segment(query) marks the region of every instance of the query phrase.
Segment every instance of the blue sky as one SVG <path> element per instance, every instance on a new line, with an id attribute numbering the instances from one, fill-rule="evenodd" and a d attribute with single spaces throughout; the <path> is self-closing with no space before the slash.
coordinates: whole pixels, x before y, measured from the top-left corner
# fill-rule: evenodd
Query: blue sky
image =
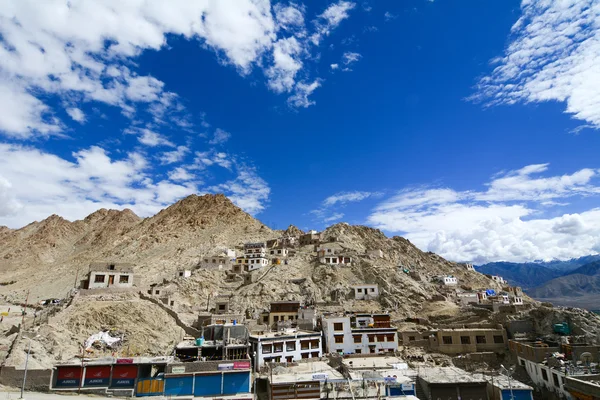
<path id="1" fill-rule="evenodd" d="M 0 225 L 17 228 L 55 213 L 74 221 L 100 208 L 132 208 L 139 216 L 150 216 L 186 195 L 222 192 L 247 211 L 276 229 L 292 224 L 304 229 L 321 229 L 338 221 L 380 227 L 387 235 L 403 235 L 420 247 L 456 261 L 528 260 L 575 257 L 600 252 L 599 165 L 597 151 L 600 147 L 600 34 L 593 27 L 600 23 L 599 1 L 568 0 L 561 2 L 538 0 L 489 2 L 436 0 L 390 1 L 279 2 L 266 0 L 204 1 L 108 1 L 99 3 L 59 0 L 46 1 L 12 0 L 0 9 L 0 216 Z"/>

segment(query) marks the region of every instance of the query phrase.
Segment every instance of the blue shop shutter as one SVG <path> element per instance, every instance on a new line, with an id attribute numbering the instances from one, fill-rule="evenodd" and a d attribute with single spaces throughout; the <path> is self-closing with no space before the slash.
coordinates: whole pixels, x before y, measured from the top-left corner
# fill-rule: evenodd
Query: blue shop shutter
<path id="1" fill-rule="evenodd" d="M 204 396 L 221 395 L 221 382 L 222 376 L 220 373 L 213 375 L 196 375 L 196 379 L 194 389 L 194 397 Z"/>
<path id="2" fill-rule="evenodd" d="M 165 379 L 165 396 L 191 396 L 193 392 L 192 390 L 193 378 L 192 376 L 188 376 L 170 377 L 166 376 Z"/>
<path id="3" fill-rule="evenodd" d="M 247 372 L 235 373 L 225 373 L 224 376 L 223 395 L 230 395 L 240 393 L 249 393 L 250 377 L 250 373 L 248 370 Z"/>

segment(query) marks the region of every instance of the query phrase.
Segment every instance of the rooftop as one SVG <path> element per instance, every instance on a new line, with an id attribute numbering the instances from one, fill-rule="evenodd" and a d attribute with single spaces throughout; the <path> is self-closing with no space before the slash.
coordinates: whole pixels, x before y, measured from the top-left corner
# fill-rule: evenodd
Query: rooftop
<path id="1" fill-rule="evenodd" d="M 384 370 L 354 370 L 350 371 L 350 375 L 353 381 L 370 381 L 383 381 L 387 378 L 395 378 L 396 384 L 409 383 L 414 381 L 408 376 L 410 375 L 402 373 L 407 370 L 389 369 Z"/>
<path id="2" fill-rule="evenodd" d="M 407 365 L 404 360 L 398 357 L 392 356 L 379 356 L 377 357 L 349 357 L 343 359 L 343 363 L 351 369 L 398 369 L 407 368 Z"/>
<path id="3" fill-rule="evenodd" d="M 107 261 L 109 262 L 94 262 L 90 263 L 89 270 L 92 271 L 106 271 L 125 272 L 129 273 L 133 272 L 134 264 L 130 263 L 119 263 L 113 262 Z"/>
<path id="4" fill-rule="evenodd" d="M 293 337 L 300 335 L 316 335 L 321 336 L 321 332 L 301 330 L 290 329 L 283 332 L 267 332 L 260 334 L 251 334 L 250 336 L 251 338 L 262 339 L 278 338 Z"/>
<path id="5" fill-rule="evenodd" d="M 346 381 L 342 374 L 323 361 L 314 361 L 316 362 L 298 363 L 298 364 L 285 367 L 275 367 L 272 372 L 272 376 L 269 378 L 272 383 L 276 384 L 312 381 L 316 380 L 313 374 L 326 374 L 328 381 Z"/>
<path id="6" fill-rule="evenodd" d="M 533 388 L 513 378 L 509 378 L 505 375 L 499 375 L 497 376 L 484 376 L 484 378 L 494 386 L 503 390 L 507 390 L 511 388 L 515 390 L 533 390 Z"/>
<path id="7" fill-rule="evenodd" d="M 421 368 L 419 371 L 419 375 L 422 379 L 431 384 L 467 383 L 487 383 L 482 374 L 472 374 L 455 367 L 434 367 L 432 368 Z"/>

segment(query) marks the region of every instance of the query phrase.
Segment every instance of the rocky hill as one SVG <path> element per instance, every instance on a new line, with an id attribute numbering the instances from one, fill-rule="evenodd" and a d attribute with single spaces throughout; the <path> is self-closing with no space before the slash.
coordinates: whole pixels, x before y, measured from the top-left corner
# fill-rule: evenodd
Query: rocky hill
<path id="1" fill-rule="evenodd" d="M 423 252 L 402 237 L 389 238 L 376 229 L 339 223 L 322 232 L 328 243 L 321 244 L 353 259 L 349 265 L 324 265 L 317 259 L 314 246 L 294 246 L 295 255 L 285 263 L 270 265 L 251 273 L 250 279 L 232 276 L 226 270 L 207 270 L 199 267 L 199 260 L 228 248 L 240 250 L 243 243 L 301 235 L 302 231 L 292 225 L 286 231 L 274 231 L 241 210 L 223 195 L 192 195 L 174 204 L 150 218 L 142 219 L 129 210 L 100 210 L 81 220 L 72 222 L 55 215 L 17 230 L 0 229 L 0 293 L 6 305 L 23 303 L 29 291 L 29 302 L 51 297 L 64 298 L 87 272 L 91 261 L 132 262 L 138 281 L 136 291 L 144 293 L 153 284 L 169 293 L 176 306 L 166 312 L 135 292 L 123 296 L 76 297 L 71 305 L 36 327 L 40 339 L 36 339 L 36 362 L 48 366 L 54 361 L 75 357 L 80 341 L 102 329 L 116 329 L 125 335 L 129 352 L 163 354 L 184 334 L 176 326 L 191 325 L 197 318 L 199 312 L 214 309 L 216 298 L 228 298 L 232 312 L 245 314 L 248 319 L 253 319 L 268 308 L 270 302 L 280 300 L 297 300 L 318 305 L 320 311 L 389 311 L 397 322 L 409 317 L 429 317 L 438 320 L 468 321 L 481 318 L 480 313 L 461 309 L 452 301 L 446 300 L 454 289 L 445 287 L 434 280 L 437 275 L 454 275 L 463 289 L 501 289 L 501 286 L 484 275 L 431 253 Z M 355 301 L 351 286 L 363 283 L 378 284 L 381 294 L 378 300 Z M 177 271 L 184 268 L 193 270 L 190 278 L 178 278 Z M 9 358 L 15 366 L 22 359 L 13 352 Z M 143 346 L 149 339 L 155 343 L 152 349 Z M 158 323 L 152 322 L 155 316 L 160 318 Z M 160 331 L 158 337 L 151 334 Z"/>

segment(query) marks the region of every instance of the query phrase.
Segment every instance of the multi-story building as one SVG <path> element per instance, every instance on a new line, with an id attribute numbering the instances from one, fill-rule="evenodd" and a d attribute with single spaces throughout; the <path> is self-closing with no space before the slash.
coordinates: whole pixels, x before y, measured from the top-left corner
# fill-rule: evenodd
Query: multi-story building
<path id="1" fill-rule="evenodd" d="M 312 230 L 305 234 L 300 236 L 299 243 L 300 241 L 300 246 L 312 245 L 319 244 L 321 240 L 321 234 L 313 230 Z"/>
<path id="2" fill-rule="evenodd" d="M 246 243 L 244 246 L 244 256 L 236 259 L 236 266 L 242 266 L 244 271 L 247 272 L 262 268 L 265 266 L 269 265 L 269 261 L 267 257 L 267 248 L 265 243 L 261 242 L 257 243 Z M 234 272 L 239 271 L 241 268 L 233 268 Z"/>
<path id="3" fill-rule="evenodd" d="M 392 326 L 389 314 L 355 314 L 348 316 L 329 316 L 322 318 L 322 323 L 324 335 L 326 342 L 327 352 L 333 353 L 352 354 L 368 354 L 388 352 L 393 352 L 397 350 L 398 346 L 397 328 Z"/>
<path id="4" fill-rule="evenodd" d="M 232 264 L 232 258 L 231 258 L 224 254 L 219 255 L 210 257 L 208 256 L 202 258 L 199 264 L 200 267 L 206 269 L 229 269 Z"/>
<path id="5" fill-rule="evenodd" d="M 300 301 L 280 301 L 270 303 L 270 311 L 262 314 L 262 322 L 271 328 L 276 330 L 278 322 L 291 321 L 294 326 L 298 318 L 298 314 L 300 307 Z"/>
<path id="6" fill-rule="evenodd" d="M 346 264 L 347 265 L 352 263 L 352 258 L 349 256 L 344 255 L 340 254 L 335 254 L 337 255 L 326 255 L 318 258 L 321 264 L 338 265 Z"/>
<path id="7" fill-rule="evenodd" d="M 261 367 L 266 363 L 271 362 L 291 362 L 311 358 L 318 358 L 322 356 L 322 337 L 321 332 L 304 331 L 295 329 L 287 329 L 279 332 L 271 332 L 259 334 L 251 334 L 249 338 L 254 359 L 255 370 Z"/>
<path id="8" fill-rule="evenodd" d="M 493 327 L 453 328 L 424 331 L 405 331 L 401 332 L 403 346 L 413 346 L 424 347 L 432 351 L 447 354 L 462 354 L 478 352 L 503 352 L 507 347 L 507 337 L 506 332 L 503 327 L 501 325 Z"/>

